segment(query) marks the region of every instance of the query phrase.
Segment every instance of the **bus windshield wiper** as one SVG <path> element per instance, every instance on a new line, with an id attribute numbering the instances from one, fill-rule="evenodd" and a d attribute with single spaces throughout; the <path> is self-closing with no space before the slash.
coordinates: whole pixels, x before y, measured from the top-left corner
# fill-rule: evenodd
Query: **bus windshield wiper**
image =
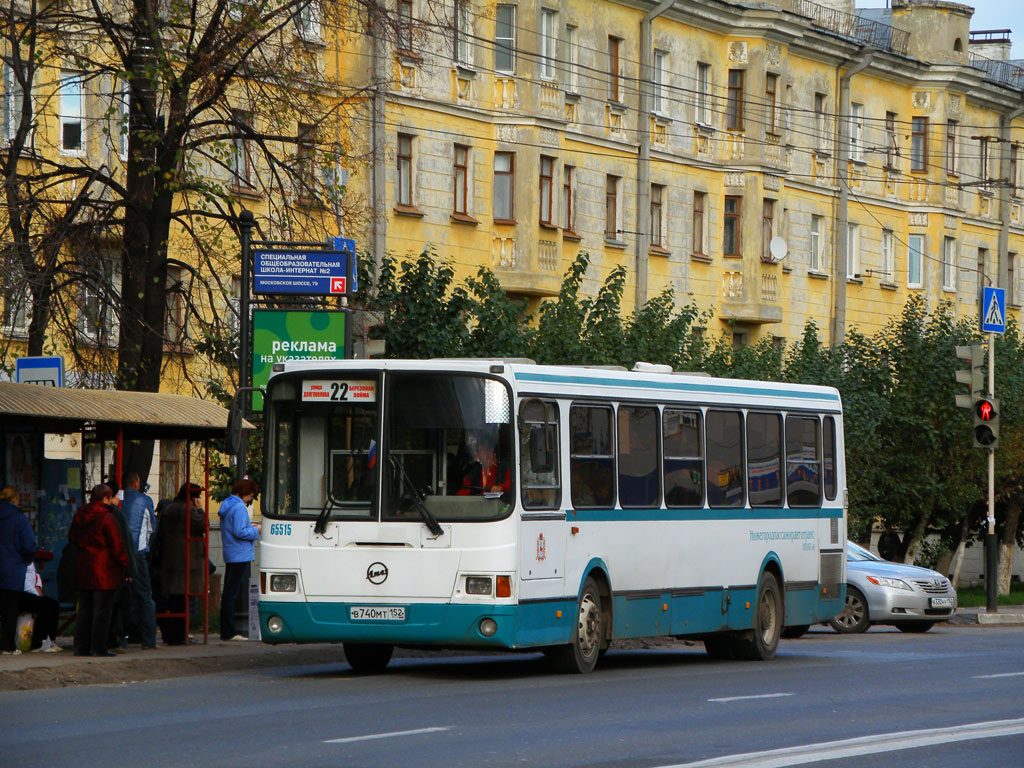
<path id="1" fill-rule="evenodd" d="M 314 533 L 318 534 L 322 536 L 325 534 L 328 520 L 331 512 L 336 507 L 332 493 L 327 493 L 325 496 L 324 504 L 317 518 L 314 528 Z"/>
<path id="2" fill-rule="evenodd" d="M 403 465 L 393 456 L 389 456 L 388 459 L 389 464 L 393 469 L 401 474 L 411 493 L 411 496 L 417 509 L 431 533 L 437 536 L 443 535 L 444 530 L 430 511 L 412 482 Z"/>

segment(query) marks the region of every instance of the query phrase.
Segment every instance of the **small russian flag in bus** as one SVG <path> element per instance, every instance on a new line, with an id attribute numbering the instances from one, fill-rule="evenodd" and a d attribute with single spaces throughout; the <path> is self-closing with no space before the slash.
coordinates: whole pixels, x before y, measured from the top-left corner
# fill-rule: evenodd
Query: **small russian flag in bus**
<path id="1" fill-rule="evenodd" d="M 367 459 L 367 467 L 372 470 L 375 466 L 377 458 L 377 444 L 375 440 L 371 439 Z"/>

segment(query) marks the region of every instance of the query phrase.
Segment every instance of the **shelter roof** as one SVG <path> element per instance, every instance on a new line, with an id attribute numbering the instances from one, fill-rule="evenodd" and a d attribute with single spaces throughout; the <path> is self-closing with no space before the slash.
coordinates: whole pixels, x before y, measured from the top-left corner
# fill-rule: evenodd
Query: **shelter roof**
<path id="1" fill-rule="evenodd" d="M 228 411 L 218 403 L 182 395 L 128 391 L 58 388 L 0 381 L 0 419 L 8 431 L 36 429 L 52 433 L 71 433 L 94 428 L 99 439 L 113 439 L 121 428 L 126 439 L 183 439 L 200 440 L 222 438 L 226 431 Z M 252 429 L 253 425 L 246 421 L 245 428 Z"/>

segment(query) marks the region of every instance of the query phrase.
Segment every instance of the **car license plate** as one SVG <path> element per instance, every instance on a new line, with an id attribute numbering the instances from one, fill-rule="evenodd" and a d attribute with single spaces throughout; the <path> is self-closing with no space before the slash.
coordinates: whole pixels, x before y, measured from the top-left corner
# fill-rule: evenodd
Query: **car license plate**
<path id="1" fill-rule="evenodd" d="M 404 606 L 352 606 L 350 609 L 350 620 L 355 621 L 405 621 L 406 615 Z"/>
<path id="2" fill-rule="evenodd" d="M 950 597 L 946 597 L 944 598 L 931 598 L 930 603 L 931 607 L 936 608 L 954 607 L 954 598 Z"/>

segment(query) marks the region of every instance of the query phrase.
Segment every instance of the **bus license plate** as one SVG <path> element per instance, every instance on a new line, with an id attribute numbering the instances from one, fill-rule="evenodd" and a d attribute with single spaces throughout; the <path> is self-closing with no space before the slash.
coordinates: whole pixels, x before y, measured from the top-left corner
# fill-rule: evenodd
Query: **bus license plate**
<path id="1" fill-rule="evenodd" d="M 943 598 L 930 598 L 930 604 L 932 608 L 940 608 L 953 607 L 954 603 L 954 599 L 951 597 L 947 597 Z"/>
<path id="2" fill-rule="evenodd" d="M 350 609 L 350 620 L 355 621 L 405 621 L 406 615 L 404 606 L 352 606 Z"/>

